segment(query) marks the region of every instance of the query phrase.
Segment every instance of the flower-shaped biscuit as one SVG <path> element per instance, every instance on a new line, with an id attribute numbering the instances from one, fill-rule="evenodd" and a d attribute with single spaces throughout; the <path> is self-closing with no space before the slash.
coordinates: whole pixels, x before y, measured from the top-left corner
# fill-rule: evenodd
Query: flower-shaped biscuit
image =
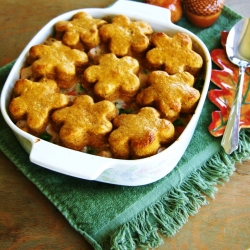
<path id="1" fill-rule="evenodd" d="M 32 63 L 32 70 L 33 76 L 37 79 L 44 77 L 56 80 L 60 88 L 69 88 L 73 86 L 78 80 L 76 73 L 77 73 L 77 69 L 87 64 L 88 58 L 85 52 L 79 50 L 73 49 L 65 45 L 60 41 L 56 41 L 48 45 L 36 45 L 30 48 L 29 54 L 29 59 Z"/>
<path id="2" fill-rule="evenodd" d="M 74 18 L 70 21 L 59 21 L 55 26 L 55 28 L 57 32 L 57 36 L 62 36 L 62 38 L 63 42 L 69 46 L 75 46 L 81 42 L 85 45 L 90 48 L 97 46 L 100 42 L 100 38 L 98 28 L 107 22 L 105 20 L 92 18 L 93 17 L 89 14 L 84 12 L 79 12 L 72 17 Z"/>
<path id="3" fill-rule="evenodd" d="M 84 75 L 85 80 L 89 83 L 94 84 L 94 92 L 100 99 L 104 99 L 112 101 L 119 99 L 129 102 L 135 95 L 138 91 L 140 86 L 140 82 L 138 77 L 136 75 L 139 69 L 139 64 L 137 60 L 129 56 L 118 58 L 112 53 L 103 55 L 99 59 L 99 65 L 95 65 L 91 66 L 85 70 Z"/>
<path id="4" fill-rule="evenodd" d="M 26 118 L 29 129 L 37 134 L 44 132 L 49 120 L 49 116 L 52 111 L 59 108 L 65 107 L 69 101 L 66 95 L 59 93 L 60 91 L 55 81 L 49 79 L 43 78 L 39 82 L 35 82 L 25 79 L 21 79 L 17 81 L 14 87 L 14 98 L 11 102 L 9 108 L 12 118 L 17 121 Z"/>
<path id="5" fill-rule="evenodd" d="M 54 112 L 52 115 L 52 119 L 56 126 L 60 128 L 59 135 L 61 141 L 64 146 L 76 150 L 82 150 L 84 146 L 89 146 L 95 148 L 105 145 L 107 138 L 107 134 L 111 131 L 113 127 L 110 121 L 117 115 L 117 111 L 114 104 L 106 100 L 94 103 L 92 98 L 87 95 L 82 95 L 75 98 L 72 106 L 63 108 Z"/>
<path id="6" fill-rule="evenodd" d="M 161 145 L 165 145 L 173 140 L 174 134 L 174 127 L 172 123 L 165 119 L 161 119 L 159 113 L 156 109 L 149 107 L 145 107 L 140 110 L 138 114 L 123 114 L 118 116 L 113 120 L 113 124 L 116 129 L 110 134 L 109 139 L 110 146 L 113 156 L 117 158 L 126 159 L 133 159 L 145 157 L 150 156 L 156 154 Z"/>
<path id="7" fill-rule="evenodd" d="M 163 113 L 167 120 L 173 121 L 177 119 L 180 112 L 185 113 L 190 113 L 193 111 L 200 96 L 199 91 L 192 87 L 194 82 L 194 77 L 190 73 L 186 72 L 178 73 L 174 75 L 169 75 L 163 71 L 154 71 L 149 74 L 148 81 L 149 86 L 137 95 L 136 100 L 140 105 L 151 105 L 156 107 L 159 111 Z"/>
<path id="8" fill-rule="evenodd" d="M 154 34 L 151 39 L 151 41 L 156 47 L 148 51 L 146 55 L 146 58 L 150 65 L 159 69 L 163 67 L 166 72 L 171 75 L 180 72 L 186 71 L 194 75 L 198 73 L 201 68 L 203 64 L 203 60 L 201 56 L 192 49 L 192 41 L 188 34 L 182 33 L 177 33 L 172 37 L 170 37 L 164 33 L 160 32 Z"/>
<path id="9" fill-rule="evenodd" d="M 149 44 L 149 40 L 147 36 L 148 35 L 153 33 L 151 26 L 145 22 L 141 21 L 132 21 L 127 17 L 122 15 L 118 15 L 113 18 L 111 23 L 103 25 L 99 30 L 100 35 L 102 40 L 109 43 L 109 47 L 111 52 L 119 56 L 127 55 L 130 50 L 134 51 L 139 53 L 144 51 L 148 48 Z"/>

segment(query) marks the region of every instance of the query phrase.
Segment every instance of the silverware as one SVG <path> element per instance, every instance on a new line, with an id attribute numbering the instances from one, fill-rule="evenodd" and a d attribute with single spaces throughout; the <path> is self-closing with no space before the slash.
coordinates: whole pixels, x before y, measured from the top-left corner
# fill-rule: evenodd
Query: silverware
<path id="1" fill-rule="evenodd" d="M 244 80 L 244 76 L 246 68 L 250 66 L 250 18 L 244 18 L 237 22 L 234 26 L 230 31 L 227 38 L 226 45 L 226 49 L 227 55 L 230 61 L 239 67 L 239 74 L 238 83 L 234 100 L 229 116 L 225 131 L 223 136 L 221 144 L 227 154 L 230 154 L 238 148 L 239 141 L 240 119 L 240 115 L 242 99 L 242 95 Z"/>

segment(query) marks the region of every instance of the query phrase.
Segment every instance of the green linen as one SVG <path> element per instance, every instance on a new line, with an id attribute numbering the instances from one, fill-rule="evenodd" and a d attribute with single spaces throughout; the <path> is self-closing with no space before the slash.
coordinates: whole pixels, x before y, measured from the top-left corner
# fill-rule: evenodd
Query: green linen
<path id="1" fill-rule="evenodd" d="M 246 129 L 241 131 L 239 149 L 230 156 L 226 155 L 220 145 L 221 138 L 215 138 L 210 135 L 207 128 L 211 121 L 211 113 L 216 107 L 207 99 L 196 130 L 190 144 L 181 160 L 172 172 L 157 182 L 148 185 L 136 187 L 129 187 L 107 184 L 75 178 L 51 171 L 31 163 L 28 155 L 22 148 L 1 116 L 0 121 L 0 148 L 15 164 L 41 191 L 58 209 L 75 229 L 96 249 L 122 249 L 131 250 L 139 246 L 156 247 L 163 242 L 157 232 L 158 231 L 167 236 L 174 236 L 188 220 L 188 216 L 196 214 L 200 206 L 207 204 L 206 196 L 213 197 L 216 191 L 216 185 L 228 180 L 234 169 L 234 163 L 250 156 L 250 131 Z M 220 17 L 213 27 L 205 29 L 196 28 L 187 22 L 184 16 L 177 24 L 190 30 L 203 40 L 209 50 L 220 46 L 220 31 L 229 30 L 241 17 L 225 6 Z M 0 82 L 2 87 L 13 63 L 11 63 L 0 69 Z"/>

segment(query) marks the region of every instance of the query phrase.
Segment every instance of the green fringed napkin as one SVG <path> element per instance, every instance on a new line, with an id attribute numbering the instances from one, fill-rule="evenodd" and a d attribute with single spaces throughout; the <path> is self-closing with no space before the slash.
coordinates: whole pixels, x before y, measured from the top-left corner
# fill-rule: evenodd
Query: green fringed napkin
<path id="1" fill-rule="evenodd" d="M 29 160 L 29 156 L 21 147 L 1 116 L 0 123 L 0 148 L 16 165 L 48 198 L 61 212 L 74 228 L 96 249 L 134 249 L 138 246 L 156 247 L 163 242 L 157 232 L 158 231 L 167 236 L 173 236 L 187 221 L 189 216 L 196 213 L 200 206 L 207 204 L 205 195 L 213 196 L 216 191 L 215 185 L 227 180 L 234 170 L 234 163 L 248 157 L 250 153 L 250 130 L 243 130 L 240 136 L 241 140 L 239 150 L 230 156 L 226 155 L 220 146 L 220 138 L 215 138 L 210 135 L 207 128 L 211 121 L 211 112 L 216 108 L 207 100 L 191 143 L 180 162 L 172 172 L 162 179 L 152 184 L 138 187 L 128 187 L 105 184 L 93 181 L 88 181 L 56 173 L 33 164 Z M 211 27 L 207 29 L 195 28 L 186 21 L 185 16 L 177 24 L 190 30 L 202 39 L 210 50 L 220 46 L 220 31 L 229 29 L 242 17 L 225 7 L 218 21 Z M 9 64 L 0 69 L 0 82 L 2 87 L 13 64 Z"/>

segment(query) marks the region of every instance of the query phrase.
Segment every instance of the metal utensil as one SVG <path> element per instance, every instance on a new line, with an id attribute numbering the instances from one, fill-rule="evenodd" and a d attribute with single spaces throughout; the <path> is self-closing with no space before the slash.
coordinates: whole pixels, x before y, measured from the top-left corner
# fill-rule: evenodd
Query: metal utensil
<path id="1" fill-rule="evenodd" d="M 229 116 L 225 131 L 223 136 L 221 144 L 227 154 L 230 154 L 238 148 L 239 139 L 240 121 L 240 115 L 242 99 L 242 95 L 244 80 L 244 76 L 246 68 L 250 66 L 250 18 L 244 18 L 237 22 L 234 26 L 230 31 L 227 38 L 226 45 L 226 49 L 227 55 L 230 61 L 235 64 L 239 67 L 239 74 L 238 83 L 234 100 Z"/>

